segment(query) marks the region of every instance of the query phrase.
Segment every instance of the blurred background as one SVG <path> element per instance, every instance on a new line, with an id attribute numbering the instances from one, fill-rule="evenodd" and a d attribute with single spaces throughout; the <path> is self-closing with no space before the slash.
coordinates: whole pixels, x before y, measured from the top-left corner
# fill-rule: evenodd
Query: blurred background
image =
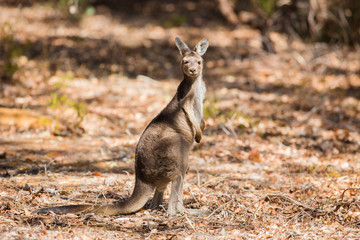
<path id="1" fill-rule="evenodd" d="M 324 153 L 354 152 L 358 149 L 360 122 L 360 64 L 359 44 L 360 34 L 360 1 L 314 0 L 222 0 L 178 1 L 138 0 L 131 1 L 61 0 L 57 1 L 29 0 L 2 0 L 0 4 L 0 125 L 5 135 L 22 131 L 43 131 L 56 136 L 69 136 L 87 134 L 91 136 L 140 134 L 144 126 L 169 100 L 182 76 L 179 66 L 180 57 L 174 43 L 174 37 L 179 36 L 192 47 L 205 36 L 210 42 L 210 47 L 205 57 L 205 79 L 209 92 L 204 111 L 209 123 L 206 134 L 215 135 L 221 133 L 230 136 L 246 136 L 256 134 L 264 138 L 282 137 L 287 144 L 318 150 Z M 147 96 L 141 101 L 132 95 L 150 95 L 154 98 L 158 106 L 153 108 Z M 306 143 L 286 139 L 295 136 Z M 141 84 L 138 92 L 130 90 Z M 160 92 L 150 92 L 154 85 Z"/>
<path id="2" fill-rule="evenodd" d="M 35 64 L 42 62 L 43 76 L 36 76 L 36 83 L 41 82 L 40 78 L 46 78 L 57 71 L 73 71 L 75 75 L 103 77 L 113 73 L 120 73 L 132 77 L 142 74 L 160 80 L 180 76 L 173 67 L 177 62 L 176 54 L 173 50 L 173 37 L 179 35 L 194 42 L 204 36 L 211 39 L 213 48 L 208 57 L 211 61 L 209 68 L 223 67 L 221 63 L 231 64 L 231 61 L 242 60 L 260 52 L 274 53 L 284 50 L 294 49 L 294 40 L 306 43 L 325 43 L 334 48 L 346 46 L 357 49 L 360 37 L 360 2 L 350 0 L 249 0 L 171 1 L 144 0 L 124 1 L 106 0 L 102 1 L 90 0 L 61 0 L 57 1 L 27 0 L 1 0 L 1 18 L 0 79 L 6 83 L 22 81 L 24 60 L 34 60 Z M 30 87 L 35 85 L 27 83 Z M 28 78 L 25 82 L 32 80 Z"/>
<path id="3" fill-rule="evenodd" d="M 0 238 L 28 233 L 38 236 L 51 229 L 68 239 L 74 229 L 62 231 L 61 227 L 78 226 L 77 237 L 91 230 L 88 239 L 101 235 L 103 239 L 156 237 L 193 236 L 241 236 L 245 239 L 258 238 L 286 239 L 296 236 L 303 239 L 357 238 L 360 219 L 359 205 L 360 145 L 360 0 L 134 0 L 130 1 L 104 0 L 0 0 L 0 139 L 1 213 L 6 219 L 0 225 Z M 31 211 L 50 204 L 108 201 L 130 193 L 134 182 L 134 153 L 137 141 L 145 127 L 172 98 L 182 77 L 179 53 L 173 40 L 178 36 L 192 48 L 202 38 L 209 38 L 210 46 L 204 57 L 204 80 L 208 89 L 204 109 L 206 126 L 202 142 L 195 146 L 190 156 L 190 169 L 186 177 L 184 197 L 186 207 L 207 210 L 213 214 L 207 218 L 188 217 L 160 223 L 156 220 L 147 227 L 149 216 L 141 212 L 125 221 L 110 221 L 105 217 L 92 223 L 96 228 L 90 228 L 92 221 L 33 215 Z M 154 220 L 160 212 L 151 212 Z M 18 226 L 23 226 L 24 232 L 18 232 Z M 107 230 L 99 233 L 100 226 Z"/>
<path id="4" fill-rule="evenodd" d="M 359 41 L 360 37 L 360 1 L 316 0 L 223 0 L 177 1 L 139 0 L 129 1 L 63 0 L 55 1 L 17 0 L 11 1 L 3 0 L 0 4 L 0 83 L 1 128 L 9 133 L 21 130 L 44 129 L 53 135 L 64 136 L 90 134 L 140 134 L 144 126 L 158 110 L 146 99 L 134 108 L 118 105 L 125 101 L 136 101 L 129 92 L 116 92 L 116 87 L 123 86 L 129 91 L 140 82 L 150 84 L 137 94 L 144 95 L 154 86 L 169 85 L 167 97 L 159 98 L 159 109 L 168 101 L 182 76 L 178 66 L 180 57 L 174 43 L 174 37 L 179 36 L 192 47 L 205 36 L 210 40 L 210 47 L 205 57 L 206 63 L 204 76 L 209 90 L 204 112 L 210 123 L 207 130 L 209 134 L 224 133 L 231 136 L 256 133 L 262 137 L 289 136 L 307 137 L 307 147 L 327 153 L 353 152 L 358 149 L 360 121 L 359 105 L 360 93 Z M 96 125 L 105 120 L 101 128 Z M 110 128 L 106 121 L 113 124 Z"/>

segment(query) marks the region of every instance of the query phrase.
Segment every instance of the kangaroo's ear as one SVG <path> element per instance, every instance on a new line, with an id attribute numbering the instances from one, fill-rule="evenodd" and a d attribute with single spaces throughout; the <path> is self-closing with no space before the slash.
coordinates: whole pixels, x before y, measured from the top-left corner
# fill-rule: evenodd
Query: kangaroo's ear
<path id="1" fill-rule="evenodd" d="M 198 43 L 194 49 L 194 51 L 196 51 L 200 56 L 204 55 L 209 45 L 209 43 L 208 39 L 204 38 L 206 39 L 203 39 Z"/>
<path id="2" fill-rule="evenodd" d="M 177 46 L 179 50 L 181 55 L 183 55 L 187 52 L 190 52 L 191 51 L 189 47 L 178 37 L 176 37 L 175 40 L 176 46 Z"/>

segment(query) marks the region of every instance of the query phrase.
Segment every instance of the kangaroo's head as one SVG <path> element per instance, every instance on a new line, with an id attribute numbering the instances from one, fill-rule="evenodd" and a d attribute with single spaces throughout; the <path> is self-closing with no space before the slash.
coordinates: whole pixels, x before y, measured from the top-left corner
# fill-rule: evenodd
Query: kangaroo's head
<path id="1" fill-rule="evenodd" d="M 196 78 L 200 75 L 201 75 L 203 67 L 203 61 L 202 57 L 205 53 L 208 47 L 209 43 L 207 39 L 204 39 L 199 42 L 194 49 L 195 50 L 191 50 L 181 39 L 177 37 L 175 40 L 176 45 L 178 48 L 182 56 L 182 60 L 181 65 L 183 73 L 187 76 L 192 78 Z"/>

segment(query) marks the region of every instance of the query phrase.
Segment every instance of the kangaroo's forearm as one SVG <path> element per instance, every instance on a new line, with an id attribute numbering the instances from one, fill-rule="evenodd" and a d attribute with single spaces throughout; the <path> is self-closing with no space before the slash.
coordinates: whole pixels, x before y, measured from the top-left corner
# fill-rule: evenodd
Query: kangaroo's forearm
<path id="1" fill-rule="evenodd" d="M 193 129 L 195 137 L 194 137 L 196 142 L 199 143 L 201 141 L 202 137 L 202 131 L 199 125 L 198 125 L 193 111 L 187 107 L 183 107 L 183 110 L 188 121 L 187 121 L 190 127 Z"/>
<path id="2" fill-rule="evenodd" d="M 200 128 L 202 132 L 204 130 L 206 125 L 205 124 L 204 120 L 202 119 L 201 118 Z"/>

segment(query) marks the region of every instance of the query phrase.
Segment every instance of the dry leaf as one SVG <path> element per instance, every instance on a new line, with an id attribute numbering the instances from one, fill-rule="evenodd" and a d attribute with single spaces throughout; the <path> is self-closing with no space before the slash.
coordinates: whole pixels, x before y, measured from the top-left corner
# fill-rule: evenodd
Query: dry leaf
<path id="1" fill-rule="evenodd" d="M 250 161 L 257 162 L 261 162 L 262 160 L 260 156 L 260 154 L 257 150 L 253 149 L 249 154 L 248 158 Z"/>
<path id="2" fill-rule="evenodd" d="M 92 174 L 93 176 L 104 177 L 102 173 L 97 171 L 98 172 L 92 172 Z"/>

